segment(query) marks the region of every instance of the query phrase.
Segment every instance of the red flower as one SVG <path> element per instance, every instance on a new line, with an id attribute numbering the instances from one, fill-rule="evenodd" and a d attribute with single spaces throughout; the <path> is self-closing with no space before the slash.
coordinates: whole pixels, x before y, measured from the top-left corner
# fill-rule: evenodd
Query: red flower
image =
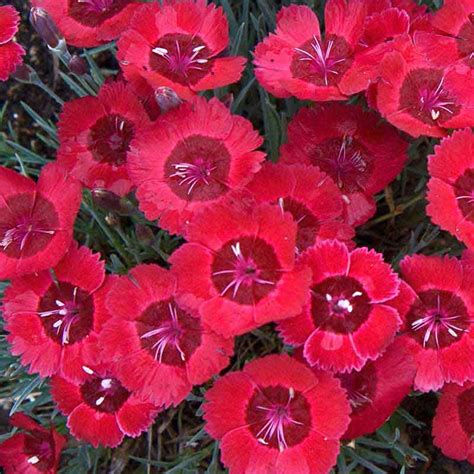
<path id="1" fill-rule="evenodd" d="M 128 30 L 120 37 L 118 56 L 122 68 L 128 80 L 133 81 L 138 77 L 144 77 L 153 88 L 164 86 L 172 88 L 184 99 L 192 98 L 196 92 L 218 88 L 235 82 L 240 79 L 246 60 L 242 57 L 216 57 L 229 46 L 228 24 L 222 8 L 218 8 L 213 4 L 207 5 L 207 0 L 181 0 L 179 1 L 166 1 L 162 7 L 156 4 L 143 6 L 134 17 Z"/>
<path id="2" fill-rule="evenodd" d="M 270 473 L 274 474 L 301 473 L 323 474 L 328 472 L 335 463 L 339 449 L 339 441 L 348 424 L 350 408 L 340 384 L 332 375 L 325 373 L 315 374 L 302 363 L 285 355 L 272 355 L 248 363 L 241 372 L 230 373 L 219 379 L 207 393 L 204 408 L 207 433 L 221 442 L 222 462 L 233 474 L 256 473 Z"/>
<path id="3" fill-rule="evenodd" d="M 353 439 L 373 432 L 383 425 L 387 419 L 391 416 L 401 402 L 410 392 L 415 374 L 415 368 L 410 353 L 396 340 L 381 357 L 367 363 L 360 372 L 355 371 L 345 374 L 338 374 L 337 377 L 341 380 L 342 386 L 346 391 L 352 408 L 350 425 L 342 439 Z"/>
<path id="4" fill-rule="evenodd" d="M 71 244 L 74 221 L 81 201 L 81 191 L 80 184 L 68 175 L 62 166 L 55 164 L 48 164 L 42 169 L 38 183 L 4 167 L 0 167 L 0 279 L 6 279 L 35 272 L 52 267 L 62 258 Z"/>
<path id="5" fill-rule="evenodd" d="M 388 264 L 384 263 L 382 255 L 366 248 L 358 248 L 350 252 L 342 242 L 325 240 L 318 243 L 303 254 L 297 263 L 311 267 L 313 277 L 310 297 L 301 314 L 293 318 L 279 322 L 278 329 L 285 343 L 297 346 L 304 345 L 304 356 L 310 365 L 321 369 L 342 372 L 361 369 L 368 360 L 373 360 L 380 356 L 393 340 L 400 324 L 397 312 L 386 303 L 398 294 L 399 280 Z"/>
<path id="6" fill-rule="evenodd" d="M 0 6 L 0 81 L 6 81 L 11 73 L 15 70 L 18 65 L 22 63 L 22 57 L 25 53 L 24 49 L 14 41 L 14 37 L 18 30 L 18 24 L 20 20 L 19 15 L 13 6 L 8 5 L 4 6 Z"/>
<path id="7" fill-rule="evenodd" d="M 447 66 L 458 61 L 462 61 L 473 69 L 474 65 L 474 25 L 473 21 L 474 15 L 474 2 L 471 0 L 445 0 L 442 7 L 431 16 L 431 23 L 435 30 L 432 32 L 421 31 L 416 33 L 414 37 L 415 43 L 423 52 L 430 62 L 440 67 Z"/>
<path id="8" fill-rule="evenodd" d="M 474 378 L 474 283 L 473 272 L 468 263 L 452 257 L 444 257 L 416 255 L 404 258 L 400 265 L 404 282 L 400 289 L 400 294 L 391 304 L 398 309 L 403 322 L 401 339 L 413 356 L 417 369 L 415 380 L 415 389 L 425 392 L 441 388 L 445 382 L 453 382 L 461 384 L 466 380 Z"/>
<path id="9" fill-rule="evenodd" d="M 53 376 L 51 380 L 51 394 L 59 409 L 67 418 L 67 425 L 72 435 L 78 439 L 86 441 L 96 447 L 100 446 L 115 447 L 121 443 L 125 435 L 133 437 L 137 437 L 151 425 L 160 409 L 149 403 L 145 403 L 138 398 L 136 394 L 125 389 L 118 380 L 112 366 L 100 365 L 91 367 L 85 365 L 83 369 L 87 379 L 79 384 L 74 384 L 58 376 Z"/>
<path id="10" fill-rule="evenodd" d="M 398 45 L 397 50 L 386 54 L 380 66 L 381 79 L 378 83 L 377 90 L 376 105 L 381 114 L 393 125 L 415 137 L 422 135 L 437 137 L 445 136 L 448 128 L 461 128 L 474 125 L 474 73 L 468 65 L 459 63 L 447 68 L 441 68 L 433 65 L 408 41 Z"/>
<path id="11" fill-rule="evenodd" d="M 433 222 L 454 235 L 469 247 L 474 249 L 474 134 L 469 128 L 461 131 L 454 132 L 452 136 L 444 139 L 439 146 L 435 146 L 435 153 L 428 158 L 428 167 L 431 177 L 428 183 L 428 198 L 427 214 L 432 218 Z"/>
<path id="12" fill-rule="evenodd" d="M 219 200 L 231 190 L 243 187 L 260 168 L 260 164 L 264 159 L 264 153 L 255 150 L 263 141 L 249 121 L 239 116 L 234 116 L 218 99 L 212 99 L 208 102 L 203 98 L 196 98 L 193 102 L 184 104 L 160 117 L 149 130 L 137 136 L 133 143 L 128 166 L 131 179 L 137 187 L 137 195 L 141 209 L 149 220 L 160 219 L 160 226 L 174 233 L 184 233 L 186 226 L 195 212 Z"/>
<path id="13" fill-rule="evenodd" d="M 298 314 L 307 295 L 310 278 L 310 269 L 295 266 L 296 224 L 288 213 L 282 214 L 278 207 L 264 204 L 250 208 L 217 204 L 197 215 L 189 227 L 188 238 L 190 242 L 184 245 L 172 254 L 169 260 L 178 279 L 178 300 L 187 307 L 200 311 L 204 322 L 218 333 L 228 337 L 244 333 L 264 324 Z"/>
<path id="14" fill-rule="evenodd" d="M 380 117 L 372 112 L 364 111 L 361 107 L 334 103 L 301 110 L 290 123 L 288 129 L 288 143 L 281 147 L 281 162 L 286 163 L 294 163 L 311 164 L 318 167 L 332 178 L 341 190 L 345 204 L 346 221 L 352 225 L 359 225 L 365 222 L 374 214 L 376 207 L 372 196 L 381 190 L 400 173 L 407 158 L 408 144 L 393 127 L 380 121 Z"/>
<path id="15" fill-rule="evenodd" d="M 17 433 L 0 444 L 0 466 L 5 469 L 5 474 L 25 473 L 28 474 L 55 474 L 59 466 L 59 461 L 62 450 L 67 440 L 56 431 L 54 427 L 47 429 L 34 421 L 22 413 L 16 413 L 10 419 L 10 425 L 21 429 L 25 432 Z"/>
<path id="16" fill-rule="evenodd" d="M 462 386 L 455 384 L 447 384 L 443 389 L 433 422 L 432 432 L 434 439 L 434 444 L 441 449 L 444 455 L 457 460 L 466 460 L 474 465 L 474 382 L 467 382 Z"/>
<path id="17" fill-rule="evenodd" d="M 354 235 L 354 229 L 343 221 L 343 211 L 344 207 L 341 193 L 335 183 L 316 167 L 304 165 L 287 165 L 266 163 L 247 188 L 258 202 L 266 202 L 278 204 L 283 212 L 290 212 L 297 225 L 296 249 L 300 252 L 313 245 L 317 238 L 350 241 Z"/>
<path id="18" fill-rule="evenodd" d="M 132 185 L 129 179 L 126 167 L 126 162 L 131 140 L 143 129 L 151 124 L 145 111 L 139 100 L 129 87 L 122 82 L 103 85 L 97 97 L 90 96 L 73 100 L 65 104 L 58 126 L 61 145 L 58 152 L 58 161 L 62 164 L 78 179 L 86 186 L 90 188 L 101 188 L 109 190 L 118 195 L 124 195 L 128 193 Z"/>
<path id="19" fill-rule="evenodd" d="M 351 67 L 356 49 L 362 34 L 366 12 L 364 0 L 330 0 L 326 3 L 325 14 L 325 37 L 321 37 L 319 21 L 316 15 L 309 7 L 297 5 L 282 8 L 277 16 L 277 26 L 276 33 L 271 35 L 258 45 L 255 51 L 255 75 L 262 86 L 275 96 L 283 98 L 293 96 L 305 100 L 321 101 L 346 99 L 347 95 L 344 89 L 339 87 L 346 73 Z"/>
<path id="20" fill-rule="evenodd" d="M 90 47 L 97 46 L 111 40 L 115 39 L 129 26 L 130 20 L 134 13 L 142 4 L 136 0 L 32 0 L 32 6 L 44 8 L 53 19 L 69 44 L 79 47 Z"/>
<path id="21" fill-rule="evenodd" d="M 102 298 L 100 289 L 105 277 L 104 262 L 99 259 L 99 254 L 94 254 L 86 247 L 79 247 L 74 242 L 65 257 L 54 267 L 53 272 L 44 271 L 15 279 L 5 292 L 4 302 L 4 314 L 11 350 L 14 355 L 21 355 L 22 364 L 30 366 L 29 371 L 38 373 L 43 377 L 58 374 L 75 381 L 85 377 L 81 367 L 95 361 L 98 355 L 97 338 L 104 317 L 100 315 L 101 307 L 96 300 Z"/>
<path id="22" fill-rule="evenodd" d="M 104 357 L 113 361 L 115 373 L 121 382 L 127 389 L 137 392 L 143 399 L 160 405 L 179 404 L 191 390 L 193 385 L 202 384 L 227 366 L 229 357 L 233 350 L 233 341 L 217 335 L 201 322 L 200 317 L 196 313 L 184 310 L 175 300 L 176 279 L 169 272 L 155 265 L 141 265 L 132 269 L 128 277 L 123 277 L 117 280 L 109 292 L 106 303 L 109 310 L 113 317 L 104 327 L 101 337 L 101 345 Z"/>

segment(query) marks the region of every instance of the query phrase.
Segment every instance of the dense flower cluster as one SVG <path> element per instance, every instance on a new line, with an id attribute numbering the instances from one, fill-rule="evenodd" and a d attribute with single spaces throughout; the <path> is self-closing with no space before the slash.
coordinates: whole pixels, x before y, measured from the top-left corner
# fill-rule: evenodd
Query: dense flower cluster
<path id="1" fill-rule="evenodd" d="M 11 280 L 2 303 L 11 351 L 31 373 L 51 378 L 52 396 L 72 435 L 95 446 L 118 446 L 125 436 L 138 437 L 164 409 L 182 403 L 194 387 L 207 382 L 228 366 L 234 350 L 234 338 L 272 322 L 291 354 L 276 354 L 252 360 L 242 370 L 225 373 L 206 393 L 203 408 L 207 434 L 220 442 L 223 463 L 233 473 L 328 473 L 336 462 L 341 441 L 372 433 L 382 425 L 412 388 L 424 392 L 443 389 L 433 428 L 435 442 L 447 455 L 474 463 L 474 254 L 467 249 L 461 257 L 413 255 L 401 260 L 399 276 L 378 251 L 354 244 L 355 228 L 367 222 L 376 212 L 375 196 L 400 174 L 408 159 L 409 136 L 445 137 L 429 157 L 428 216 L 468 246 L 474 248 L 474 141 L 473 0 L 449 0 L 433 15 L 409 0 L 327 0 L 323 33 L 317 16 L 308 6 L 292 5 L 278 12 L 276 30 L 255 47 L 256 80 L 273 96 L 319 102 L 301 108 L 291 120 L 278 163 L 264 162 L 263 139 L 248 120 L 234 114 L 223 102 L 196 94 L 239 81 L 246 59 L 223 54 L 230 42 L 224 10 L 202 0 L 168 0 L 146 4 L 123 0 L 33 0 L 34 5 L 47 10 L 71 45 L 90 47 L 118 38 L 118 59 L 124 75 L 103 85 L 98 94 L 66 102 L 59 118 L 59 148 L 56 162 L 43 167 L 37 182 L 5 167 L 0 168 L 0 278 Z M 73 240 L 74 223 L 81 201 L 81 188 L 121 196 L 134 192 L 143 216 L 186 241 L 170 256 L 166 270 L 155 262 L 141 263 L 122 275 L 107 274 L 102 256 Z M 11 423 L 25 430 L 0 444 L 0 464 L 29 472 L 55 472 L 65 438 L 17 414 Z M 10 7 L 0 7 L 0 80 L 19 62 L 21 48 L 11 41 L 18 21 Z M 342 102 L 360 93 L 358 104 Z M 159 107 L 148 107 L 156 91 Z"/>

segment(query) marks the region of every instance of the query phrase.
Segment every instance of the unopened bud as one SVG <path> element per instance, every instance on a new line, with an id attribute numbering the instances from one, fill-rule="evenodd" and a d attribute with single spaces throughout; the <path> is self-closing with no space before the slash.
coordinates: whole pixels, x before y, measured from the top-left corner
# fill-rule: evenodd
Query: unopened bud
<path id="1" fill-rule="evenodd" d="M 176 93 L 175 93 L 173 89 L 166 87 L 158 87 L 155 92 L 155 99 L 159 106 L 161 111 L 161 113 L 165 113 L 171 109 L 179 106 L 183 102 Z"/>
<path id="2" fill-rule="evenodd" d="M 221 98 L 221 102 L 228 108 L 231 109 L 234 101 L 234 95 L 231 93 L 229 93 L 225 95 L 225 96 Z"/>
<path id="3" fill-rule="evenodd" d="M 68 63 L 68 67 L 71 72 L 79 76 L 83 76 L 89 72 L 89 68 L 87 63 L 84 59 L 79 56 L 74 54 L 71 58 Z"/>
<path id="4" fill-rule="evenodd" d="M 112 192 L 102 188 L 96 188 L 91 191 L 92 198 L 95 204 L 99 207 L 107 211 L 117 213 L 124 216 L 131 215 L 135 210 L 135 208 L 131 202 L 125 197 L 121 197 L 117 195 Z"/>
<path id="5" fill-rule="evenodd" d="M 140 242 L 145 245 L 149 245 L 153 242 L 154 238 L 154 235 L 152 230 L 148 226 L 141 224 L 137 223 L 135 226 L 135 233 L 138 240 Z"/>
<path id="6" fill-rule="evenodd" d="M 35 70 L 30 66 L 26 64 L 19 65 L 11 76 L 14 79 L 20 82 L 30 84 L 34 83 L 38 81 L 39 77 Z"/>
<path id="7" fill-rule="evenodd" d="M 47 11 L 42 8 L 36 7 L 32 7 L 30 13 L 30 22 L 35 30 L 39 35 L 48 45 L 52 49 L 56 49 L 59 45 L 61 41 L 65 41 L 54 22 L 47 12 Z"/>

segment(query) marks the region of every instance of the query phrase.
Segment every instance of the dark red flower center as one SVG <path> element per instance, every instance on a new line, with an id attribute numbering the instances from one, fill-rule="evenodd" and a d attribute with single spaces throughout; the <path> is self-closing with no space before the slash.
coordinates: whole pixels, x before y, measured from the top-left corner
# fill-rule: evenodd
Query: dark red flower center
<path id="1" fill-rule="evenodd" d="M 132 0 L 69 0 L 69 15 L 78 22 L 88 27 L 96 27 L 100 25 L 105 21 L 120 13 L 128 4 L 132 3 Z"/>
<path id="2" fill-rule="evenodd" d="M 252 236 L 247 236 L 228 242 L 216 253 L 212 266 L 212 281 L 222 297 L 244 305 L 256 304 L 274 290 L 281 276 L 280 264 L 272 246 L 260 238 Z"/>
<path id="3" fill-rule="evenodd" d="M 338 374 L 338 377 L 341 381 L 342 387 L 346 390 L 349 401 L 352 408 L 352 415 L 364 409 L 368 405 L 373 403 L 375 397 L 377 384 L 377 375 L 374 366 L 370 362 L 359 372 L 355 371 L 349 372 L 351 373 Z"/>
<path id="4" fill-rule="evenodd" d="M 185 85 L 193 85 L 207 75 L 212 65 L 211 52 L 204 41 L 198 35 L 177 34 L 168 34 L 159 39 L 151 51 L 150 58 L 150 67 L 165 77 L 174 82 Z"/>
<path id="5" fill-rule="evenodd" d="M 450 292 L 442 290 L 428 290 L 418 294 L 418 298 L 411 307 L 407 316 L 407 326 L 410 330 L 410 335 L 421 345 L 426 348 L 433 349 L 440 349 L 448 346 L 458 341 L 464 333 L 468 331 L 471 323 L 466 307 L 461 298 Z"/>
<path id="6" fill-rule="evenodd" d="M 399 108 L 407 112 L 418 120 L 430 125 L 435 125 L 439 122 L 441 123 L 449 119 L 458 114 L 460 109 L 455 98 L 451 96 L 444 86 L 444 71 L 439 69 L 421 68 L 409 72 L 406 77 L 402 85 L 400 92 Z"/>
<path id="7" fill-rule="evenodd" d="M 202 330 L 199 318 L 192 316 L 183 310 L 172 300 L 161 302 L 157 302 L 152 304 L 147 308 L 136 322 L 137 331 L 139 335 L 142 348 L 148 351 L 154 358 L 157 362 L 173 366 L 184 367 L 201 343 L 201 336 Z"/>
<path id="8" fill-rule="evenodd" d="M 260 443 L 270 448 L 277 449 L 281 452 L 288 448 L 299 444 L 309 435 L 312 425 L 310 405 L 302 393 L 279 385 L 267 387 L 258 387 L 250 400 L 247 409 L 246 418 L 251 432 Z"/>
<path id="9" fill-rule="evenodd" d="M 342 191 L 348 193 L 361 191 L 364 192 L 366 184 L 372 172 L 373 166 L 373 159 L 370 154 L 362 144 L 349 135 L 342 138 L 335 138 L 329 139 L 317 145 L 310 153 L 311 162 L 329 175 Z"/>
<path id="10" fill-rule="evenodd" d="M 311 308 L 312 316 L 315 326 L 323 330 L 341 334 L 349 334 L 357 330 L 367 319 L 370 313 L 371 307 L 370 301 L 363 287 L 358 281 L 353 278 L 344 276 L 338 276 L 334 277 L 329 277 L 313 287 L 311 291 L 312 295 Z"/>
<path id="11" fill-rule="evenodd" d="M 124 164 L 126 160 L 126 155 L 129 149 L 130 143 L 134 136 L 135 132 L 133 123 L 125 118 L 117 114 L 110 114 L 99 119 L 91 128 L 88 138 L 88 147 L 92 154 L 94 159 L 99 162 L 119 166 Z"/>
<path id="12" fill-rule="evenodd" d="M 474 436 L 474 387 L 473 387 L 460 393 L 457 400 L 458 406 L 459 421 L 463 430 L 466 434 L 469 439 L 472 439 Z"/>
<path id="13" fill-rule="evenodd" d="M 26 258 L 31 257 L 42 251 L 49 244 L 58 228 L 59 224 L 59 220 L 54 206 L 45 198 L 35 193 L 24 193 L 8 197 L 0 208 L 0 251 L 12 258 Z"/>
<path id="14" fill-rule="evenodd" d="M 459 177 L 456 181 L 454 185 L 454 190 L 458 206 L 466 220 L 474 222 L 474 169 L 467 169 L 464 174 Z"/>
<path id="15" fill-rule="evenodd" d="M 173 192 L 183 200 L 192 201 L 209 201 L 218 198 L 228 191 L 227 182 L 231 161 L 231 157 L 226 147 L 220 140 L 200 135 L 194 135 L 181 140 L 175 147 L 166 162 L 164 170 L 167 182 Z"/>
<path id="16" fill-rule="evenodd" d="M 291 71 L 294 77 L 320 86 L 334 86 L 339 82 L 340 78 L 350 66 L 352 61 L 352 50 L 344 38 L 332 35 L 323 40 L 315 37 L 294 50 L 295 52 L 291 65 Z"/>
<path id="17" fill-rule="evenodd" d="M 131 395 L 129 391 L 125 389 L 117 379 L 107 376 L 100 376 L 91 370 L 87 368 L 92 374 L 90 378 L 80 386 L 80 390 L 83 400 L 91 407 L 99 412 L 110 413 L 116 413 Z"/>
<path id="18" fill-rule="evenodd" d="M 301 252 L 315 243 L 316 237 L 320 228 L 320 221 L 304 204 L 299 201 L 289 197 L 288 197 L 278 199 L 278 203 L 283 211 L 290 212 L 294 220 L 297 224 L 297 230 L 296 247 L 298 252 Z"/>
<path id="19" fill-rule="evenodd" d="M 52 284 L 40 300 L 38 308 L 38 315 L 41 319 L 46 334 L 53 340 L 62 345 L 70 345 L 80 341 L 88 335 L 92 329 L 94 320 L 94 304 L 92 296 L 84 290 L 65 282 L 58 282 Z"/>
<path id="20" fill-rule="evenodd" d="M 32 431 L 25 435 L 24 449 L 24 453 L 27 458 L 27 462 L 40 472 L 46 472 L 51 471 L 55 463 L 54 440 L 50 434 L 39 431 Z"/>
<path id="21" fill-rule="evenodd" d="M 465 61 L 469 67 L 474 68 L 474 17 L 471 13 L 471 19 L 462 26 L 456 38 L 458 50 L 461 56 L 465 58 Z"/>

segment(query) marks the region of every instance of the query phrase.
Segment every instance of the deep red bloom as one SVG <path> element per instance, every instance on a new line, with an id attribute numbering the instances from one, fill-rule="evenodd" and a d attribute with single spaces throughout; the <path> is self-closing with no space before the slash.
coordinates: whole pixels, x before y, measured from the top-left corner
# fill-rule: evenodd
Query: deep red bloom
<path id="1" fill-rule="evenodd" d="M 257 45 L 255 52 L 256 77 L 263 87 L 276 97 L 287 97 L 294 96 L 300 99 L 317 101 L 342 100 L 347 99 L 347 94 L 340 84 L 353 62 L 356 49 L 361 38 L 366 14 L 364 0 L 328 0 L 325 9 L 325 36 L 321 37 L 319 21 L 315 13 L 307 6 L 294 5 L 282 8 L 277 16 L 277 27 L 276 32 Z"/>
<path id="2" fill-rule="evenodd" d="M 58 376 L 53 376 L 51 380 L 51 394 L 59 409 L 67 418 L 67 425 L 72 435 L 91 444 L 95 447 L 99 445 L 110 447 L 116 447 L 121 443 L 125 435 L 132 437 L 137 437 L 153 423 L 155 417 L 161 410 L 152 404 L 141 401 L 136 394 L 124 388 L 117 378 L 112 365 L 95 365 L 82 367 L 87 378 L 80 384 L 74 384 Z"/>
<path id="3" fill-rule="evenodd" d="M 196 92 L 218 88 L 235 82 L 240 79 L 246 60 L 242 57 L 216 57 L 229 46 L 228 22 L 222 8 L 218 8 L 213 4 L 207 5 L 207 0 L 182 0 L 178 1 L 166 1 L 163 6 L 156 4 L 142 6 L 130 23 L 130 28 L 120 37 L 118 56 L 123 71 L 128 80 L 133 81 L 138 77 L 145 78 L 153 88 L 166 85 L 176 91 L 181 98 L 188 99 L 194 96 Z"/>
<path id="4" fill-rule="evenodd" d="M 376 113 L 365 111 L 358 106 L 333 103 L 309 108 L 303 108 L 291 121 L 288 128 L 288 143 L 281 147 L 281 162 L 286 163 L 311 164 L 318 167 L 330 176 L 341 190 L 345 204 L 345 218 L 350 225 L 360 225 L 369 219 L 375 212 L 374 194 L 380 191 L 401 172 L 407 157 L 408 144 L 393 127 L 380 121 L 380 117 Z"/>
<path id="5" fill-rule="evenodd" d="M 382 255 L 366 248 L 358 248 L 350 252 L 344 243 L 327 240 L 319 242 L 300 256 L 298 264 L 310 266 L 313 275 L 312 284 L 308 300 L 302 312 L 296 317 L 279 322 L 278 329 L 285 343 L 297 346 L 304 345 L 304 356 L 310 365 L 321 369 L 342 372 L 361 369 L 368 360 L 373 360 L 380 356 L 393 340 L 400 324 L 397 311 L 385 303 L 398 294 L 399 280 L 388 264 L 384 263 Z"/>
<path id="6" fill-rule="evenodd" d="M 132 139 L 151 123 L 142 105 L 137 97 L 128 86 L 121 82 L 104 85 L 101 89 L 97 97 L 90 96 L 73 100 L 66 103 L 60 117 L 59 128 L 60 147 L 58 151 L 58 161 L 63 165 L 88 188 L 101 188 L 109 190 L 118 195 L 128 194 L 132 185 L 127 173 L 126 162 Z"/>
<path id="7" fill-rule="evenodd" d="M 20 20 L 19 15 L 13 6 L 7 5 L 5 6 L 0 6 L 0 81 L 6 81 L 11 73 L 15 70 L 18 65 L 22 63 L 22 57 L 25 53 L 24 49 L 19 44 L 14 41 L 14 37 L 18 30 L 18 24 Z"/>
<path id="8" fill-rule="evenodd" d="M 466 460 L 474 464 L 474 382 L 467 382 L 462 386 L 455 384 L 447 384 L 443 389 L 442 394 L 433 421 L 432 433 L 434 438 L 434 444 L 441 449 L 444 455 L 457 460 Z"/>
<path id="9" fill-rule="evenodd" d="M 32 180 L 9 169 L 0 166 L 0 279 L 6 279 L 35 272 L 52 267 L 63 257 L 71 243 L 74 223 L 81 201 L 81 188 L 79 182 L 70 176 L 62 166 L 52 163 L 43 167 L 37 184 Z"/>
<path id="10" fill-rule="evenodd" d="M 450 137 L 444 139 L 441 144 L 435 147 L 435 154 L 428 157 L 428 167 L 431 178 L 428 183 L 428 200 L 427 213 L 437 225 L 450 232 L 469 247 L 474 249 L 474 134 L 469 128 L 461 131 L 454 132 Z"/>
<path id="11" fill-rule="evenodd" d="M 410 393 L 415 374 L 415 368 L 413 360 L 409 352 L 396 340 L 382 355 L 374 361 L 369 361 L 359 372 L 355 370 L 349 373 L 337 375 L 347 393 L 352 408 L 350 425 L 342 439 L 353 439 L 373 432 L 383 425 L 387 419 L 391 416 L 403 399 Z"/>
<path id="12" fill-rule="evenodd" d="M 142 4 L 137 0 L 32 0 L 32 6 L 44 8 L 53 19 L 68 43 L 78 47 L 94 47 L 117 38 L 129 25 L 131 17 Z"/>
<path id="13" fill-rule="evenodd" d="M 67 440 L 56 431 L 54 427 L 47 429 L 22 413 L 16 413 L 10 419 L 10 424 L 24 431 L 17 433 L 0 444 L 0 466 L 4 468 L 4 474 L 16 474 L 20 473 L 31 474 L 55 474 L 59 466 L 61 452 Z"/>
<path id="14" fill-rule="evenodd" d="M 258 202 L 266 202 L 278 204 L 283 212 L 289 212 L 292 216 L 297 225 L 296 251 L 301 252 L 313 245 L 317 238 L 324 239 L 334 239 L 349 241 L 354 237 L 354 229 L 343 221 L 344 204 L 341 193 L 336 184 L 324 173 L 314 166 L 302 165 L 289 165 L 266 163 L 247 188 Z"/>
<path id="15" fill-rule="evenodd" d="M 106 304 L 113 317 L 104 327 L 101 337 L 102 356 L 113 361 L 115 373 L 123 385 L 128 389 L 136 392 L 145 400 L 161 405 L 179 404 L 191 390 L 193 385 L 202 384 L 225 367 L 233 350 L 233 340 L 220 337 L 202 323 L 201 319 L 196 313 L 184 310 L 175 299 L 176 280 L 169 271 L 163 269 L 156 265 L 141 265 L 132 269 L 128 277 L 122 277 L 116 281 L 108 294 Z"/>
<path id="16" fill-rule="evenodd" d="M 230 373 L 219 379 L 207 393 L 204 408 L 207 432 L 221 443 L 222 461 L 232 474 L 261 473 L 283 474 L 294 473 L 326 474 L 335 463 L 339 449 L 339 440 L 348 426 L 350 407 L 339 382 L 329 373 L 315 374 L 302 363 L 286 355 L 272 355 L 248 363 L 242 371 Z"/>
<path id="17" fill-rule="evenodd" d="M 448 128 L 462 128 L 474 125 L 474 71 L 466 64 L 458 63 L 446 68 L 435 66 L 416 49 L 410 41 L 402 41 L 397 46 L 396 50 L 386 54 L 380 65 L 380 80 L 377 87 L 376 105 L 380 113 L 393 125 L 415 137 L 422 135 L 437 137 L 445 136 Z"/>
<path id="18" fill-rule="evenodd" d="M 8 339 L 13 354 L 20 355 L 22 364 L 29 365 L 30 372 L 37 372 L 44 377 L 57 374 L 75 381 L 85 377 L 82 366 L 93 363 L 98 358 L 97 337 L 104 317 L 98 314 L 101 310 L 101 306 L 97 304 L 97 298 L 102 298 L 101 289 L 105 276 L 104 262 L 100 260 L 100 254 L 94 254 L 86 247 L 80 247 L 74 242 L 65 257 L 53 268 L 53 272 L 44 271 L 15 279 L 6 290 L 4 300 L 4 315 L 9 333 Z"/>
<path id="19" fill-rule="evenodd" d="M 468 262 L 451 257 L 444 257 L 416 255 L 405 257 L 400 265 L 403 279 L 399 296 L 390 303 L 397 309 L 403 321 L 402 332 L 400 338 L 412 354 L 417 368 L 415 380 L 415 389 L 425 392 L 441 388 L 445 382 L 453 382 L 461 384 L 465 381 L 474 377 L 474 284 L 473 269 Z"/>
<path id="20" fill-rule="evenodd" d="M 437 66 L 442 67 L 447 66 L 458 61 L 462 61 L 473 69 L 474 65 L 474 4 L 473 0 L 445 0 L 442 7 L 431 16 L 431 23 L 435 30 L 434 32 L 426 32 L 424 31 L 416 32 L 414 37 L 415 43 L 423 52 L 429 61 Z"/>
<path id="21" fill-rule="evenodd" d="M 178 279 L 178 301 L 187 307 L 199 310 L 204 322 L 217 332 L 227 337 L 244 333 L 266 323 L 286 318 L 298 314 L 307 295 L 310 279 L 310 270 L 305 267 L 295 267 L 296 224 L 289 213 L 282 214 L 278 207 L 266 204 L 250 207 L 226 204 L 217 204 L 199 213 L 189 227 L 188 242 L 172 254 L 169 260 Z"/>
<path id="22" fill-rule="evenodd" d="M 195 212 L 220 200 L 230 191 L 243 187 L 260 168 L 260 164 L 264 159 L 264 153 L 254 150 L 262 144 L 263 140 L 248 120 L 231 114 L 228 108 L 217 99 L 206 100 L 200 97 L 168 112 L 156 121 L 150 129 L 138 135 L 132 144 L 132 149 L 128 163 L 128 168 L 131 179 L 137 187 L 137 195 L 141 209 L 149 220 L 160 219 L 160 226 L 174 233 L 184 233 L 187 225 Z"/>

